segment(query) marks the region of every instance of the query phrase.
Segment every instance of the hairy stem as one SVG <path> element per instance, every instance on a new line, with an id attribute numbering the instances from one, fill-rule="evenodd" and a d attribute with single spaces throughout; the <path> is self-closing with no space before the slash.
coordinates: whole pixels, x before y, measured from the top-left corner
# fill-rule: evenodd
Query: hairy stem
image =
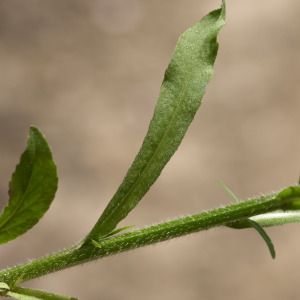
<path id="1" fill-rule="evenodd" d="M 247 201 L 219 208 L 198 214 L 180 218 L 148 227 L 143 229 L 137 230 L 117 236 L 113 236 L 108 238 L 97 241 L 91 241 L 83 245 L 80 243 L 70 248 L 31 262 L 7 269 L 0 272 L 0 282 L 6 282 L 12 290 L 16 284 L 51 273 L 77 265 L 118 253 L 160 242 L 164 241 L 214 227 L 228 224 L 245 218 L 275 210 L 283 207 L 294 199 L 288 198 L 277 199 L 277 194 L 272 194 Z"/>

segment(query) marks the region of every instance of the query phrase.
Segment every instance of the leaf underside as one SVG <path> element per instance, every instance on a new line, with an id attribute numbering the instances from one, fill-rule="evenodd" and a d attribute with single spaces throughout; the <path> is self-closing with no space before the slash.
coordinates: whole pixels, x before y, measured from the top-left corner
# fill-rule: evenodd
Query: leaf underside
<path id="1" fill-rule="evenodd" d="M 225 4 L 223 0 L 222 8 L 211 12 L 183 34 L 179 39 L 168 67 L 165 74 L 157 104 L 145 138 L 139 152 L 120 186 L 86 240 L 90 240 L 109 233 L 116 228 L 117 224 L 126 217 L 131 210 L 135 207 L 159 176 L 165 166 L 179 146 L 201 103 L 206 87 L 212 76 L 214 64 L 218 49 L 217 36 L 225 23 Z"/>

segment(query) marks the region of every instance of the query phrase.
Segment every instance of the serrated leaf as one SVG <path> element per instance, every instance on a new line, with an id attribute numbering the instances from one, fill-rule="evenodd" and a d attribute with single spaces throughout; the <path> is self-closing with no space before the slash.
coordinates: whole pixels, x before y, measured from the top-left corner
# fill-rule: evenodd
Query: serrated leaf
<path id="1" fill-rule="evenodd" d="M 9 201 L 0 218 L 0 244 L 5 243 L 23 234 L 35 225 L 45 213 L 48 209 L 56 193 L 58 180 L 56 171 L 56 167 L 53 161 L 51 152 L 47 142 L 40 131 L 36 127 L 31 127 L 30 129 L 27 147 L 21 157 L 20 162 L 17 166 L 9 185 Z"/>
<path id="2" fill-rule="evenodd" d="M 122 183 L 103 213 L 87 239 L 88 240 L 102 236 L 114 230 L 119 222 L 135 207 L 159 176 L 162 170 L 175 152 L 180 144 L 201 103 L 206 87 L 212 76 L 214 64 L 218 49 L 217 36 L 225 23 L 225 4 L 223 0 L 223 7 L 210 13 L 188 30 L 180 37 L 167 70 L 166 70 L 159 97 L 149 128 L 141 149 L 127 173 Z"/>

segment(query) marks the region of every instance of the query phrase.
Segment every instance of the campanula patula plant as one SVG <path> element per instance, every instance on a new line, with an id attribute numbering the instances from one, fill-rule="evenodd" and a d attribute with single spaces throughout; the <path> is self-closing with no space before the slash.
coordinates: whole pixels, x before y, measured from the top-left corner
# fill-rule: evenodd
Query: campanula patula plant
<path id="1" fill-rule="evenodd" d="M 225 0 L 220 8 L 211 12 L 181 35 L 165 73 L 156 107 L 146 135 L 140 149 L 121 184 L 108 204 L 92 229 L 77 244 L 56 253 L 0 271 L 0 296 L 18 299 L 58 299 L 77 299 L 66 296 L 56 295 L 50 292 L 22 287 L 22 282 L 105 257 L 219 226 L 224 226 L 236 229 L 253 228 L 261 235 L 269 250 L 272 258 L 275 258 L 275 248 L 264 227 L 300 221 L 300 186 L 296 184 L 272 193 L 241 202 L 224 183 L 218 182 L 234 200 L 233 204 L 188 216 L 166 221 L 158 224 L 139 229 L 134 228 L 131 224 L 121 227 L 117 226 L 137 205 L 155 182 L 166 165 L 178 148 L 201 103 L 207 85 L 213 74 L 213 68 L 219 46 L 216 38 L 225 24 Z M 0 243 L 3 244 L 17 238 L 36 225 L 49 208 L 54 199 L 58 184 L 57 170 L 48 144 L 44 136 L 38 128 L 30 127 L 27 146 L 9 182 L 9 200 L 0 217 Z"/>

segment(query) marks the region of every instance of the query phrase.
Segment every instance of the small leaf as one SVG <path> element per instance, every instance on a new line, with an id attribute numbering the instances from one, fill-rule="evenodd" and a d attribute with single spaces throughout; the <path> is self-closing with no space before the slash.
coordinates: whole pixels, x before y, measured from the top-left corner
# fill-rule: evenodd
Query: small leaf
<path id="1" fill-rule="evenodd" d="M 128 225 L 130 226 L 126 226 L 119 228 L 118 228 L 107 234 L 99 237 L 99 239 L 104 239 L 112 236 L 118 233 L 123 231 L 134 227 L 134 225 Z"/>
<path id="2" fill-rule="evenodd" d="M 248 218 L 246 218 L 238 222 L 239 226 L 241 223 L 242 225 L 246 224 L 246 227 L 252 227 L 259 233 L 266 243 L 270 252 L 272 258 L 275 259 L 275 251 L 274 246 L 270 238 L 265 231 L 261 226 L 261 225 L 256 222 L 255 221 Z M 236 203 L 238 203 L 240 202 L 238 198 L 223 182 L 219 181 L 218 180 L 219 185 L 231 196 Z M 235 228 L 232 226 L 228 226 L 233 228 Z"/>
<path id="3" fill-rule="evenodd" d="M 92 244 L 97 248 L 101 248 L 101 244 L 98 242 L 94 240 L 92 240 Z"/>
<path id="4" fill-rule="evenodd" d="M 159 176 L 165 166 L 179 146 L 201 103 L 206 87 L 212 76 L 214 64 L 218 49 L 217 36 L 225 23 L 225 4 L 223 0 L 223 7 L 210 13 L 188 30 L 180 37 L 167 70 L 166 70 L 159 97 L 149 128 L 141 149 L 127 173 L 122 183 L 106 208 L 92 231 L 85 240 L 89 240 L 108 233 L 115 229 L 118 223 L 125 218 L 128 214 L 139 202 Z"/>
<path id="5" fill-rule="evenodd" d="M 246 220 L 252 227 L 256 229 L 258 233 L 259 233 L 266 243 L 270 252 L 272 258 L 275 259 L 276 254 L 275 251 L 274 246 L 270 238 L 262 227 L 256 222 L 248 218 Z"/>
<path id="6" fill-rule="evenodd" d="M 100 242 L 108 238 L 113 236 L 118 233 L 127 229 L 134 227 L 134 225 L 128 225 L 130 226 L 126 226 L 119 228 L 118 228 L 107 234 L 103 236 L 98 237 L 97 241 L 92 239 L 92 244 L 98 248 L 101 248 L 101 246 Z"/>
<path id="7" fill-rule="evenodd" d="M 10 292 L 7 294 L 16 299 L 25 300 L 52 300 L 79 300 L 75 298 L 62 295 L 59 295 L 44 291 L 27 288 L 19 287 L 15 287 L 13 292 Z"/>
<path id="8" fill-rule="evenodd" d="M 233 192 L 234 191 L 232 191 L 221 181 L 219 180 L 217 181 L 220 186 L 228 193 L 235 202 L 235 203 L 239 203 L 240 202 L 238 198 Z"/>
<path id="9" fill-rule="evenodd" d="M 10 182 L 9 188 L 9 202 L 0 217 L 0 244 L 5 243 L 23 234 L 35 225 L 45 213 L 48 209 L 56 193 L 58 180 L 57 178 L 56 167 L 52 159 L 52 155 L 46 140 L 37 128 L 30 127 L 29 137 L 26 150 L 22 155 Z"/>
<path id="10" fill-rule="evenodd" d="M 39 298 L 33 297 L 25 295 L 20 294 L 13 292 L 8 291 L 6 295 L 14 299 L 21 300 L 45 300 L 41 298 Z"/>

